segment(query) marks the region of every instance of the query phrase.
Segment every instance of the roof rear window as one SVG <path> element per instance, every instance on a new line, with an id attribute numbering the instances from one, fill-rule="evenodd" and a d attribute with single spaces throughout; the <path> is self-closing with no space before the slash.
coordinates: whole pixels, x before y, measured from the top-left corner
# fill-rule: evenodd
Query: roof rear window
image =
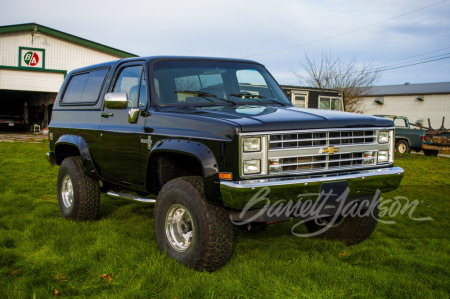
<path id="1" fill-rule="evenodd" d="M 85 73 L 75 75 L 71 77 L 67 87 L 61 100 L 62 104 L 92 104 L 97 102 L 105 79 L 108 72 L 107 68 L 103 69 L 99 69 L 95 70 Z"/>

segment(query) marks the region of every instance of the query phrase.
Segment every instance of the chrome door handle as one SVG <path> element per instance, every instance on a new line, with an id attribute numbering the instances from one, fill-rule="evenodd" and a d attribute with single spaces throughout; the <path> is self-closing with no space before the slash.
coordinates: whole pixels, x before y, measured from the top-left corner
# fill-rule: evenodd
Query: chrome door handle
<path id="1" fill-rule="evenodd" d="M 101 113 L 101 117 L 103 118 L 107 118 L 114 115 L 113 113 Z"/>

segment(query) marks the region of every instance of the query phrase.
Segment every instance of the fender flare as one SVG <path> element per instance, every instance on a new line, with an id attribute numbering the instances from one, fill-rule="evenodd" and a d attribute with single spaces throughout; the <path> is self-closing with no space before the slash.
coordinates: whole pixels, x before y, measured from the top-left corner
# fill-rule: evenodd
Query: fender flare
<path id="1" fill-rule="evenodd" d="M 163 139 L 165 140 L 160 140 L 154 144 L 151 150 L 149 156 L 149 160 L 153 154 L 164 152 L 169 152 L 188 155 L 196 159 L 200 164 L 202 169 L 203 177 L 206 179 L 218 174 L 219 172 L 218 164 L 214 155 L 210 149 L 205 145 L 201 143 L 195 141 L 180 139 Z"/>
<path id="2" fill-rule="evenodd" d="M 79 152 L 81 157 L 84 170 L 86 174 L 94 178 L 100 178 L 92 160 L 88 144 L 82 137 L 74 135 L 63 135 L 56 141 L 55 146 L 55 152 L 58 165 L 63 161 L 58 157 L 58 146 L 64 145 L 68 145 L 73 146 L 77 148 Z"/>

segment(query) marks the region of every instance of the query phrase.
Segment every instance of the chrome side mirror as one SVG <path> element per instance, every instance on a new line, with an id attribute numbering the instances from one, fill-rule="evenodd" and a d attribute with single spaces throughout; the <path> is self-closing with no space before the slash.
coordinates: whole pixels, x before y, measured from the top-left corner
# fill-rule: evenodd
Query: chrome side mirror
<path id="1" fill-rule="evenodd" d="M 120 109 L 122 110 L 127 108 L 127 104 L 130 103 L 131 108 L 129 109 L 128 114 L 128 122 L 131 123 L 136 123 L 139 113 L 140 109 L 134 109 L 133 106 L 132 102 L 128 100 L 128 98 L 127 93 L 107 93 L 105 96 L 105 107 L 108 109 Z"/>
<path id="2" fill-rule="evenodd" d="M 127 93 L 107 93 L 105 96 L 105 107 L 108 109 L 125 109 L 127 108 L 128 98 Z"/>

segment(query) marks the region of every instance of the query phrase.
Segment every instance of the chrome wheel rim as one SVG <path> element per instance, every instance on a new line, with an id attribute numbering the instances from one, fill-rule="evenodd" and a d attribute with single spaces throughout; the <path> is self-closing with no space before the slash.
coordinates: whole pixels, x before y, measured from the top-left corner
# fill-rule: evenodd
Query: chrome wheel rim
<path id="1" fill-rule="evenodd" d="M 179 204 L 175 204 L 170 207 L 166 215 L 166 234 L 169 242 L 174 249 L 179 252 L 183 252 L 189 249 L 192 243 L 192 239 L 194 235 L 194 228 L 192 219 L 190 214 L 186 208 Z"/>
<path id="2" fill-rule="evenodd" d="M 400 153 L 405 153 L 406 151 L 406 146 L 404 144 L 400 144 L 398 148 Z"/>
<path id="3" fill-rule="evenodd" d="M 69 175 L 67 175 L 63 178 L 62 182 L 61 195 L 63 203 L 64 207 L 68 209 L 72 207 L 74 195 L 73 189 L 73 185 Z"/>

